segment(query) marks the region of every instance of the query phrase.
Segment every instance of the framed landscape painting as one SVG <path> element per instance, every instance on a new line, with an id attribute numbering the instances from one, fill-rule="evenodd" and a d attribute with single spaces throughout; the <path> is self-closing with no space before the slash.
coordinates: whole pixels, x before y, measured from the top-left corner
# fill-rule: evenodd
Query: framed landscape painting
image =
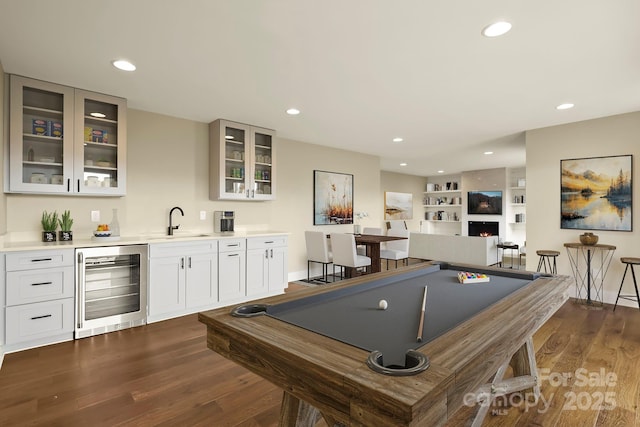
<path id="1" fill-rule="evenodd" d="M 623 231 L 632 231 L 632 155 L 561 160 L 561 229 Z"/>
<path id="2" fill-rule="evenodd" d="M 413 215 L 413 208 L 412 193 L 385 192 L 384 220 L 397 220 L 412 219 Z"/>
<path id="3" fill-rule="evenodd" d="M 353 224 L 353 174 L 347 174 L 314 170 L 314 225 L 345 224 Z"/>

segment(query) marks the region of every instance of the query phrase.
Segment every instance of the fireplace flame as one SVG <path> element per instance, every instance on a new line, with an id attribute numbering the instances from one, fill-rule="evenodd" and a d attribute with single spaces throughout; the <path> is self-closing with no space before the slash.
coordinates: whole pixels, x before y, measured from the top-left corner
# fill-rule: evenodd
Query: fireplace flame
<path id="1" fill-rule="evenodd" d="M 479 235 L 481 237 L 489 237 L 493 235 L 489 232 L 480 232 Z"/>

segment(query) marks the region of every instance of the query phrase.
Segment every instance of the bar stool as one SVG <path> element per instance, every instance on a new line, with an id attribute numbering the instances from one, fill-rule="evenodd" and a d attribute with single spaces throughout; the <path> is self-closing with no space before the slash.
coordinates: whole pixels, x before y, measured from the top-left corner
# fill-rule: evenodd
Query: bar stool
<path id="1" fill-rule="evenodd" d="M 638 302 L 639 310 L 640 308 L 640 296 L 638 290 L 635 273 L 633 266 L 636 265 L 640 265 L 640 258 L 630 257 L 621 257 L 621 262 L 626 264 L 625 270 L 623 276 L 614 308 L 614 312 L 619 298 Z M 621 295 L 622 288 L 627 271 L 631 266 L 631 269 L 635 291 L 635 296 L 631 294 L 629 295 Z"/>
<path id="2" fill-rule="evenodd" d="M 556 257 L 560 255 L 560 251 L 548 250 L 537 250 L 536 253 L 540 258 L 538 263 L 537 272 L 540 272 L 544 266 L 545 273 L 557 274 Z M 549 270 L 547 272 L 547 265 Z"/>

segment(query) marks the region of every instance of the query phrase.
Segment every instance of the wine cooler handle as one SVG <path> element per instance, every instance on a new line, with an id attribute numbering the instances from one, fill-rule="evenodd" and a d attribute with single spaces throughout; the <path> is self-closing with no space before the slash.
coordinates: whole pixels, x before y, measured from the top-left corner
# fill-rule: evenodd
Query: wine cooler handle
<path id="1" fill-rule="evenodd" d="M 84 257 L 82 252 L 78 252 L 77 257 L 77 269 L 78 284 L 76 287 L 77 296 L 76 294 L 77 308 L 77 328 L 80 329 L 83 327 L 84 315 L 84 294 L 86 285 L 85 280 L 85 274 Z"/>

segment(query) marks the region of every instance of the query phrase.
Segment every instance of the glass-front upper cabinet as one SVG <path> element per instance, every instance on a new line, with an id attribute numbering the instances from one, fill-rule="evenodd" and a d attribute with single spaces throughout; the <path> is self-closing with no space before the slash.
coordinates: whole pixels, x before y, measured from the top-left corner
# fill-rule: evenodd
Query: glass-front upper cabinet
<path id="1" fill-rule="evenodd" d="M 47 82 L 10 75 L 10 128 L 8 182 L 5 191 L 20 193 L 78 195 L 126 195 L 126 100 L 119 98 L 80 90 Z"/>
<path id="2" fill-rule="evenodd" d="M 80 90 L 76 90 L 75 103 L 77 112 L 75 130 L 76 137 L 75 152 L 75 164 L 74 169 L 76 192 L 87 194 L 126 195 L 126 150 L 124 149 L 126 141 L 126 99 Z"/>
<path id="3" fill-rule="evenodd" d="M 223 120 L 217 120 L 210 124 L 210 153 L 211 157 L 210 178 L 210 198 L 214 200 L 271 200 L 275 198 L 274 173 L 274 131 Z"/>
<path id="4" fill-rule="evenodd" d="M 70 189 L 72 174 L 72 163 L 67 160 L 73 158 L 73 122 L 74 88 L 11 75 L 10 80 L 10 133 L 9 156 L 10 161 L 8 190 L 12 192 L 57 193 L 67 193 Z"/>
<path id="5" fill-rule="evenodd" d="M 271 200 L 275 198 L 274 192 L 273 167 L 274 163 L 273 144 L 274 135 L 272 131 L 253 127 L 252 129 L 253 143 L 252 147 L 253 151 L 251 156 L 254 162 L 254 178 L 251 189 L 254 193 L 254 198 L 260 200 Z"/>

